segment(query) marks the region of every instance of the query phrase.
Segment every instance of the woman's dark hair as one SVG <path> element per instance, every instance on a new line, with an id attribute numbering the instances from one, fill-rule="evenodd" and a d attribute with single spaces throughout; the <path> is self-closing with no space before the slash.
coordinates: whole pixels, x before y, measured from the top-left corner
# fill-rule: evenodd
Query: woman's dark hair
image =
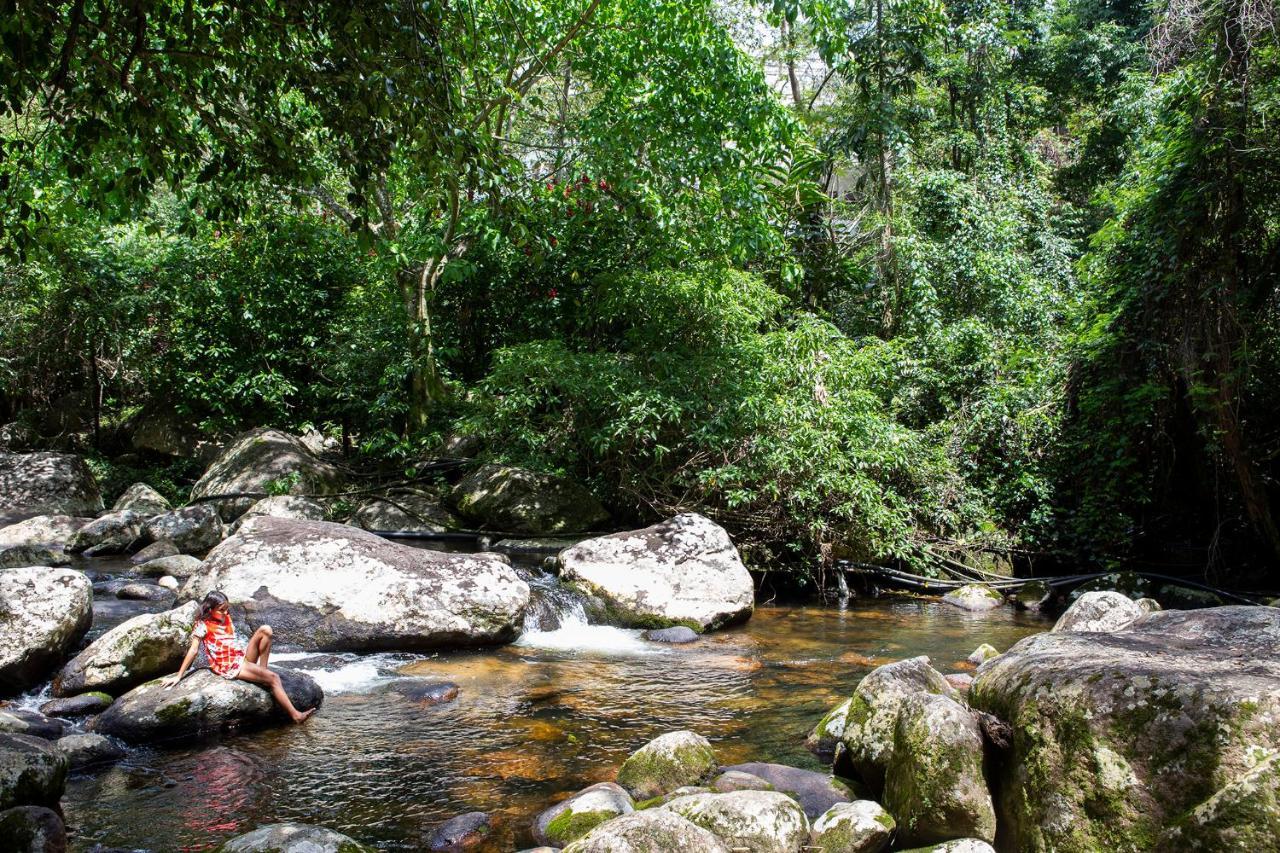
<path id="1" fill-rule="evenodd" d="M 228 600 L 227 596 L 220 591 L 216 590 L 207 594 L 201 603 L 198 620 L 203 621 L 209 619 L 213 612 L 220 607 L 227 604 Z"/>

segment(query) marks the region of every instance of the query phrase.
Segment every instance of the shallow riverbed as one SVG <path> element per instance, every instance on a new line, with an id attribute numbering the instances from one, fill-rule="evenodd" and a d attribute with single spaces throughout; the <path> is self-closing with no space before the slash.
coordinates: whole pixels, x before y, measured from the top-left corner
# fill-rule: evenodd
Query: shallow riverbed
<path id="1" fill-rule="evenodd" d="M 647 643 L 636 632 L 582 624 L 525 635 L 517 645 L 480 652 L 358 657 L 282 655 L 279 663 L 310 671 L 328 691 L 323 709 L 305 726 L 233 736 L 198 746 L 135 749 L 116 767 L 70 778 L 63 804 L 75 851 L 101 846 L 155 850 L 204 850 L 263 823 L 292 820 L 325 825 L 386 850 L 413 850 L 439 821 L 464 811 L 485 810 L 496 818 L 495 851 L 527 846 L 529 820 L 558 795 L 610 777 L 629 752 L 661 732 L 687 727 L 710 737 L 723 764 L 759 759 L 821 769 L 803 747 L 804 736 L 824 711 L 847 696 L 864 672 L 884 662 L 926 653 L 942 672 L 964 669 L 966 654 L 983 641 L 1004 649 L 1018 639 L 1049 626 L 1043 620 L 1002 610 L 975 616 L 931 600 L 852 601 L 848 607 L 761 606 L 751 622 L 682 647 Z M 458 700 L 426 708 L 396 690 L 414 678 L 451 679 L 462 687 Z"/>

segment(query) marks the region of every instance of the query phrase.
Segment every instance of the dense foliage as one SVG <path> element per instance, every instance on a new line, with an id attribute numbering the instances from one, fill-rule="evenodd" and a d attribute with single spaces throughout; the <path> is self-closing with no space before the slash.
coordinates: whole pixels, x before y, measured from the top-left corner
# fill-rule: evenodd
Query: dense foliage
<path id="1" fill-rule="evenodd" d="M 728 524 L 756 561 L 900 560 L 919 569 L 994 553 L 1066 562 L 1146 561 L 1177 570 L 1249 573 L 1280 555 L 1277 506 L 1280 325 L 1277 321 L 1279 49 L 1273 4 L 1237 0 L 1063 3 L 914 0 L 464 2 L 445 5 L 179 2 L 124 6 L 78 1 L 30 3 L 0 24 L 0 188 L 4 313 L 0 318 L 0 417 L 12 442 L 93 445 L 105 458 L 135 448 L 144 422 L 207 438 L 259 423 L 327 429 L 370 457 L 417 460 L 448 432 L 475 435 L 486 456 L 570 474 L 589 484 L 623 520 L 698 509 Z M 165 461 L 166 483 L 190 472 Z"/>

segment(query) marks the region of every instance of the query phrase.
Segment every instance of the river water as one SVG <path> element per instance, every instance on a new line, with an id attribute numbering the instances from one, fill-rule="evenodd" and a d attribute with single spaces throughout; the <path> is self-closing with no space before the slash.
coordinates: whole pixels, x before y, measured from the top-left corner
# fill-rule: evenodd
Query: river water
<path id="1" fill-rule="evenodd" d="M 559 796 L 611 777 L 628 753 L 662 732 L 688 728 L 710 738 L 723 764 L 763 760 L 822 770 L 802 742 L 821 714 L 848 696 L 863 674 L 883 663 L 924 653 L 943 672 L 971 669 L 963 660 L 981 642 L 1003 648 L 1049 625 L 1042 619 L 1005 610 L 975 616 L 936 601 L 909 599 L 853 600 L 846 606 L 760 606 L 749 622 L 682 647 L 648 643 L 638 632 L 585 624 L 573 603 L 553 597 L 553 630 L 530 630 L 512 647 L 428 655 L 273 655 L 272 663 L 307 670 L 327 690 L 324 706 L 306 725 L 230 736 L 197 745 L 136 748 L 115 767 L 72 775 L 62 802 L 74 850 L 87 851 L 96 845 L 133 850 L 209 850 L 234 835 L 273 821 L 296 821 L 324 825 L 385 850 L 418 850 L 433 826 L 459 812 L 489 811 L 495 822 L 494 851 L 531 846 L 531 818 Z M 428 708 L 401 691 L 423 680 L 451 680 L 462 688 L 456 701 Z M 140 610 L 100 593 L 93 635 Z"/>

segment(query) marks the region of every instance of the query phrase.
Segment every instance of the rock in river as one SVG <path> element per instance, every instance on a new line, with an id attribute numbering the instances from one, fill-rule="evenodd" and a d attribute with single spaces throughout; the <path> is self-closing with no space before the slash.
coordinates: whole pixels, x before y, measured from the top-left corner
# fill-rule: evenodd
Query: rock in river
<path id="1" fill-rule="evenodd" d="M 325 508 L 315 501 L 307 498 L 286 495 L 276 495 L 256 501 L 245 513 L 238 517 L 232 526 L 232 533 L 252 518 L 265 516 L 270 517 L 320 521 L 325 520 Z"/>
<path id="2" fill-rule="evenodd" d="M 164 540 L 152 543 L 140 549 L 129 558 L 129 562 L 134 565 L 141 565 L 150 561 L 175 556 L 180 553 L 174 543 Z"/>
<path id="3" fill-rule="evenodd" d="M 470 812 L 451 818 L 435 828 L 427 838 L 426 849 L 435 853 L 463 853 L 467 851 L 479 849 L 484 843 L 492 831 L 492 822 L 489 816 L 482 812 Z"/>
<path id="4" fill-rule="evenodd" d="M 45 740 L 31 736 L 15 734 L 0 734 L 0 810 L 26 805 L 46 806 L 56 808 L 64 788 L 67 771 L 67 759 Z"/>
<path id="5" fill-rule="evenodd" d="M 299 438 L 274 429 L 258 428 L 237 436 L 212 464 L 192 489 L 191 501 L 214 496 L 249 493 L 263 496 L 274 488 L 285 487 L 290 494 L 331 494 L 341 490 L 344 478 L 341 470 L 311 453 Z M 232 521 L 249 509 L 259 497 L 227 497 L 213 502 L 224 520 Z"/>
<path id="6" fill-rule="evenodd" d="M 1000 763 L 997 811 L 1010 850 L 1253 849 L 1245 839 L 1273 839 L 1280 824 L 1280 778 L 1270 760 L 1280 749 L 1280 609 L 1235 606 L 1148 614 L 1117 630 L 1102 632 L 1057 631 L 1028 637 L 982 668 L 970 692 L 971 705 L 1005 720 L 1013 728 L 1010 754 Z"/>
<path id="7" fill-rule="evenodd" d="M 291 723 L 265 687 L 219 676 L 205 668 L 186 676 L 176 687 L 165 689 L 162 679 L 151 681 L 125 694 L 97 718 L 94 731 L 137 743 L 197 737 L 215 732 Z M 310 677 L 297 671 L 278 669 L 278 673 L 291 700 L 299 710 L 317 707 L 323 699 L 323 692 Z"/>
<path id="8" fill-rule="evenodd" d="M 191 506 L 157 515 L 146 522 L 144 532 L 148 539 L 155 541 L 167 541 L 173 544 L 178 551 L 185 554 L 203 553 L 223 541 L 225 529 L 217 510 L 210 504 Z"/>
<path id="9" fill-rule="evenodd" d="M 0 570 L 0 600 L 4 605 L 0 610 L 0 696 L 11 696 L 25 691 L 39 683 L 58 665 L 89 629 L 92 619 L 92 585 L 84 574 L 70 569 L 35 567 Z"/>
<path id="10" fill-rule="evenodd" d="M 582 836 L 603 822 L 634 811 L 634 804 L 629 794 L 617 784 L 607 782 L 593 785 L 546 809 L 534 820 L 533 835 L 538 844 L 560 848 Z"/>
<path id="11" fill-rule="evenodd" d="M 99 637 L 65 666 L 53 681 L 54 696 L 64 697 L 94 691 L 117 695 L 160 675 L 176 672 L 190 643 L 191 631 L 198 608 L 197 602 L 190 602 L 181 607 L 160 613 L 148 613 L 133 617 Z"/>
<path id="12" fill-rule="evenodd" d="M 64 550 L 78 530 L 93 520 L 92 518 L 61 515 L 40 515 L 0 528 L 0 547 L 31 545 L 51 546 L 59 550 Z"/>
<path id="13" fill-rule="evenodd" d="M 1103 632 L 1121 629 L 1141 617 L 1146 612 L 1137 603 L 1122 593 L 1111 591 L 1085 592 L 1063 613 L 1051 630 L 1055 632 Z"/>
<path id="14" fill-rule="evenodd" d="M 21 708 L 11 707 L 0 710 L 0 732 L 29 735 L 53 741 L 62 736 L 66 725 L 60 720 L 50 718 L 43 713 Z"/>
<path id="15" fill-rule="evenodd" d="M 4 849 L 13 853 L 66 853 L 68 848 L 65 827 L 57 812 L 49 808 L 38 806 L 21 806 L 0 811 L 0 839 L 7 845 Z"/>
<path id="16" fill-rule="evenodd" d="M 775 790 L 791 796 L 799 803 L 810 820 L 815 819 L 835 804 L 852 800 L 854 791 L 843 782 L 827 774 L 779 764 L 759 762 L 750 762 L 725 768 L 726 771 L 735 771 L 750 774 L 764 780 Z"/>
<path id="17" fill-rule="evenodd" d="M 811 847 L 823 853 L 879 853 L 888 848 L 896 827 L 893 817 L 875 801 L 860 800 L 852 802 L 835 804 L 812 824 Z"/>
<path id="18" fill-rule="evenodd" d="M 563 853 L 685 853 L 729 853 L 729 848 L 710 832 L 696 825 L 674 812 L 663 809 L 651 809 L 624 815 L 601 824 L 564 849 Z"/>
<path id="19" fill-rule="evenodd" d="M 174 592 L 156 584 L 138 582 L 123 585 L 116 590 L 116 597 L 121 599 L 128 600 L 156 602 L 156 601 L 173 602 Z"/>
<path id="20" fill-rule="evenodd" d="M 265 826 L 231 839 L 218 848 L 218 853 L 374 853 L 374 848 L 363 845 L 344 835 L 321 827 L 296 823 L 278 823 Z"/>
<path id="21" fill-rule="evenodd" d="M 150 560 L 140 565 L 138 571 L 145 575 L 153 577 L 172 576 L 180 578 L 187 578 L 199 572 L 203 567 L 203 561 L 191 555 L 178 554 L 172 556 L 162 557 Z"/>
<path id="22" fill-rule="evenodd" d="M 0 453 L 0 518 L 19 519 L 40 515 L 93 516 L 104 508 L 96 481 L 84 460 L 78 455 L 46 452 L 30 453 Z"/>
<path id="23" fill-rule="evenodd" d="M 750 576 L 726 531 L 702 515 L 685 513 L 644 529 L 591 538 L 563 551 L 559 556 L 562 576 L 602 602 L 609 620 L 630 627 L 658 628 L 682 625 L 701 632 L 750 618 L 754 605 L 754 586 Z"/>
<path id="24" fill-rule="evenodd" d="M 40 713 L 53 717 L 71 718 L 95 715 L 108 708 L 113 701 L 113 697 L 104 692 L 89 692 L 66 698 L 56 698 L 44 703 L 40 707 Z"/>
<path id="25" fill-rule="evenodd" d="M 1000 607 L 1004 600 L 1000 593 L 986 586 L 978 584 L 968 584 L 945 594 L 942 601 L 962 609 L 976 612 L 990 610 Z"/>
<path id="26" fill-rule="evenodd" d="M 55 747 L 66 757 L 70 768 L 75 769 L 117 761 L 125 756 L 125 751 L 110 739 L 95 733 L 83 733 L 64 736 L 55 742 Z"/>
<path id="27" fill-rule="evenodd" d="M 728 793 L 695 794 L 676 798 L 659 807 L 676 813 L 713 834 L 731 850 L 749 850 L 755 853 L 796 853 L 809 841 L 810 825 L 806 816 L 796 801 L 781 792 L 745 790 Z"/>
<path id="28" fill-rule="evenodd" d="M 490 554 L 450 554 L 400 545 L 347 525 L 263 517 L 252 520 L 207 556 L 204 569 L 182 589 L 183 599 L 198 599 L 213 589 L 221 589 L 245 616 L 246 628 L 269 624 L 292 643 L 309 650 L 400 650 L 499 643 L 515 639 L 529 600 L 530 590 L 502 556 Z"/>
<path id="29" fill-rule="evenodd" d="M 459 529 L 464 526 L 461 521 L 444 507 L 437 496 L 417 490 L 402 489 L 394 490 L 385 496 L 372 497 L 360 506 L 351 519 L 351 523 L 368 530 L 407 532 L 440 532 Z"/>
<path id="30" fill-rule="evenodd" d="M 124 552 L 130 549 L 142 536 L 144 517 L 130 510 L 121 510 L 105 514 L 80 528 L 69 543 L 67 550 L 73 553 L 107 554 Z"/>
<path id="31" fill-rule="evenodd" d="M 164 513 L 172 509 L 169 501 L 157 491 L 145 483 L 138 482 L 133 484 L 120 496 L 112 507 L 113 511 L 131 510 L 145 517 L 150 517 Z"/>
<path id="32" fill-rule="evenodd" d="M 709 742 L 704 737 L 689 731 L 676 731 L 659 736 L 631 754 L 619 770 L 617 781 L 630 795 L 639 800 L 645 800 L 665 794 L 683 786 L 695 785 L 709 778 L 718 766 Z"/>
<path id="33" fill-rule="evenodd" d="M 563 478 L 511 466 L 479 465 L 472 469 L 451 491 L 449 498 L 460 513 L 489 529 L 535 536 L 581 532 L 596 529 L 608 520 L 608 514 L 592 494 L 577 484 Z"/>

